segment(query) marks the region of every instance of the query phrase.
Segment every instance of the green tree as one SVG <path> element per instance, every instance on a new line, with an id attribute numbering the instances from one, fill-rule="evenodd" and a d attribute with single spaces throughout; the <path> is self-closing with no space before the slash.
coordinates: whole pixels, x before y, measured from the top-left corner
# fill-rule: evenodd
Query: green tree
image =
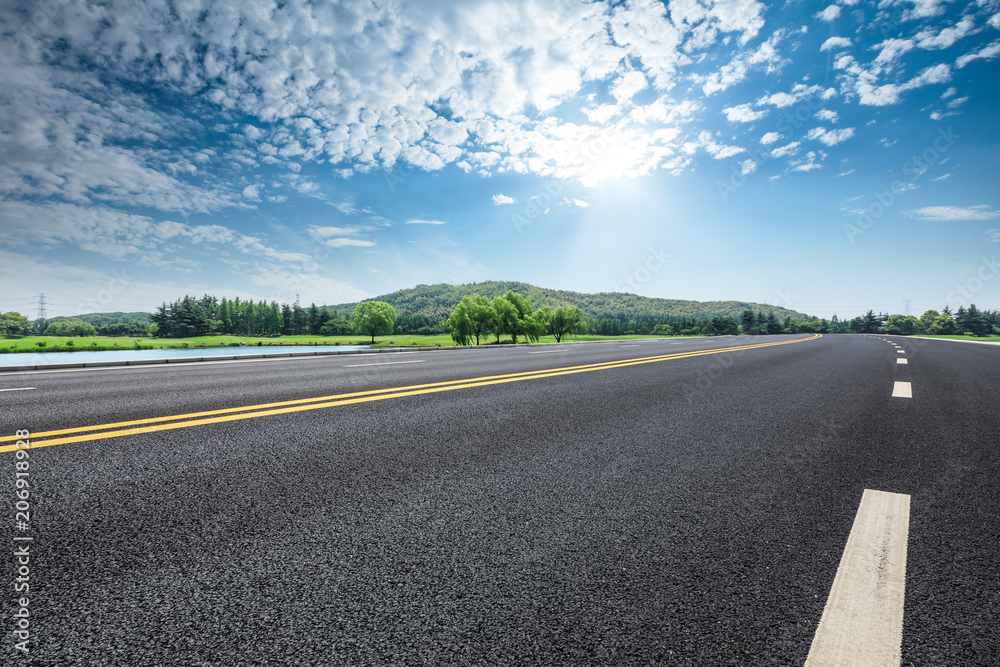
<path id="1" fill-rule="evenodd" d="M 458 303 L 455 309 L 447 321 L 450 331 L 451 336 L 457 345 L 467 345 L 474 336 L 478 345 L 478 336 L 475 335 L 475 329 L 472 322 L 469 311 L 468 296 Z"/>
<path id="2" fill-rule="evenodd" d="M 477 346 L 481 338 L 485 338 L 494 328 L 497 322 L 496 312 L 493 306 L 486 297 L 477 295 L 472 297 L 466 297 L 463 301 L 468 300 L 467 307 Z"/>
<path id="3" fill-rule="evenodd" d="M 358 304 L 351 318 L 351 327 L 357 333 L 369 335 L 374 345 L 376 335 L 387 335 L 392 334 L 396 316 L 395 309 L 388 303 L 377 301 L 366 301 Z"/>
<path id="4" fill-rule="evenodd" d="M 873 310 L 870 309 L 862 318 L 862 329 L 861 333 L 878 333 L 883 320 L 880 316 L 874 314 Z"/>
<path id="5" fill-rule="evenodd" d="M 741 319 L 741 330 L 743 334 L 750 335 L 757 333 L 757 320 L 754 312 L 750 309 L 745 309 L 742 314 Z"/>
<path id="6" fill-rule="evenodd" d="M 542 309 L 537 312 L 538 320 L 544 331 L 555 337 L 558 344 L 566 334 L 579 332 L 584 325 L 583 314 L 579 308 L 560 308 L 554 310 Z"/>
<path id="7" fill-rule="evenodd" d="M 26 333 L 30 330 L 31 326 L 27 317 L 17 312 L 11 311 L 0 315 L 0 335 L 22 335 Z"/>
<path id="8" fill-rule="evenodd" d="M 532 317 L 532 309 L 530 301 L 526 297 L 510 291 L 501 297 L 494 298 L 493 305 L 497 315 L 495 332 L 499 343 L 501 334 L 511 335 L 512 343 L 516 344 L 519 337 L 523 337 L 532 342 L 537 341 L 541 332 L 541 326 L 537 318 Z"/>

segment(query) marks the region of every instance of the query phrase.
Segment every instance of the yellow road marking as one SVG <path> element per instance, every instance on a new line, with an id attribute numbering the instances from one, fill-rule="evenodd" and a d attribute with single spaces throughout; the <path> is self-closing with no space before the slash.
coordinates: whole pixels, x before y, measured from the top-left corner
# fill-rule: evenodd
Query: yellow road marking
<path id="1" fill-rule="evenodd" d="M 616 368 L 677 359 L 806 342 L 820 338 L 820 333 L 809 338 L 663 355 L 517 373 L 350 393 L 175 415 L 32 433 L 31 447 L 35 448 L 167 430 L 317 409 L 460 389 Z M 16 445 L 0 446 L 0 452 L 15 451 Z M 16 436 L 2 436 L 0 442 L 17 440 Z M 86 434 L 60 438 L 51 437 L 68 434 Z"/>

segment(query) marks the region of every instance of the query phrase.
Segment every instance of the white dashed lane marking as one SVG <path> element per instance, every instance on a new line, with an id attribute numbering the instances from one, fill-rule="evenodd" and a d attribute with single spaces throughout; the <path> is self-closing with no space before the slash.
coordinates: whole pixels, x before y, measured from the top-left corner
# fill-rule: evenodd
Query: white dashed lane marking
<path id="1" fill-rule="evenodd" d="M 818 628 L 806 662 L 806 667 L 864 665 L 870 667 L 900 667 L 910 500 L 909 495 L 865 489 L 863 496 Z"/>
<path id="2" fill-rule="evenodd" d="M 896 381 L 894 385 L 892 397 L 912 398 L 911 382 L 904 382 Z"/>
<path id="3" fill-rule="evenodd" d="M 897 358 L 897 364 L 908 364 L 908 363 L 907 359 L 903 358 Z"/>

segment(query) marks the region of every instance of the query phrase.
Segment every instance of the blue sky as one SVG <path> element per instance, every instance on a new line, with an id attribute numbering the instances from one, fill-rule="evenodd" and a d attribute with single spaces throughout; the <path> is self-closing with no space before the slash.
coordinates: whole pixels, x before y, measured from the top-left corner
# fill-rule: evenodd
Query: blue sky
<path id="1" fill-rule="evenodd" d="M 423 283 L 518 280 L 556 289 L 631 292 L 664 298 L 749 300 L 785 306 L 819 316 L 854 316 L 870 308 L 894 313 L 975 303 L 983 308 L 1000 308 L 1000 197 L 998 193 L 1000 2 L 921 0 L 759 3 L 754 0 L 658 2 L 360 0 L 331 3 L 252 1 L 237 3 L 43 1 L 3 3 L 0 56 L 0 309 L 34 315 L 37 294 L 45 292 L 49 316 L 113 310 L 147 310 L 186 293 L 323 304 L 352 301 Z"/>

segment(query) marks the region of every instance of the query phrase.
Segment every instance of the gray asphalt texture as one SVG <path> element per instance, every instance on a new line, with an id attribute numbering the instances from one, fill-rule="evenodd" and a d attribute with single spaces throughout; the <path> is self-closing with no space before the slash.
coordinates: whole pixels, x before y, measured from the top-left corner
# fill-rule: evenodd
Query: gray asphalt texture
<path id="1" fill-rule="evenodd" d="M 2 664 L 66 665 L 801 665 L 807 656 L 864 488 L 912 494 L 903 643 L 903 665 L 1000 665 L 1000 399 L 1000 348 L 904 338 L 829 335 L 814 341 L 50 447 L 31 451 L 31 660 L 13 649 L 13 583 L 3 584 Z M 0 392 L 3 431 L 56 429 L 278 401 L 793 338 L 781 336 L 675 340 L 207 364 L 0 376 L 0 388 L 37 387 L 30 391 Z M 0 493 L 11 524 L 14 517 L 13 454 L 0 454 Z M 896 380 L 912 381 L 913 399 L 890 397 Z M 8 537 L 2 569 L 12 582 L 16 566 Z M 892 338 L 907 351 L 908 366 L 897 365 L 895 348 L 881 339 Z M 347 367 L 390 360 L 416 363 Z"/>

